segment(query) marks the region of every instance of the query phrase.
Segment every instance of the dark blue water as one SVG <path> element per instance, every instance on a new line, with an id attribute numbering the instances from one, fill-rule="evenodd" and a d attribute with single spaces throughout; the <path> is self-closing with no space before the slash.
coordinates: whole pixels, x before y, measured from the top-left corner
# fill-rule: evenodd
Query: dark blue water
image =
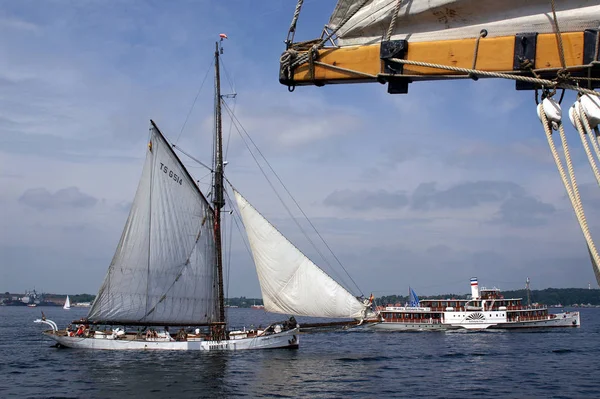
<path id="1" fill-rule="evenodd" d="M 0 307 L 0 398 L 186 398 L 275 397 L 340 398 L 350 397 L 465 398 L 475 397 L 498 398 L 600 398 L 600 309 L 582 309 L 582 327 L 531 331 L 394 333 L 348 331 L 301 335 L 300 350 L 286 350 L 223 352 L 135 352 L 63 350 L 51 347 L 51 342 L 40 335 L 41 326 L 31 322 L 43 311 L 62 328 L 68 321 L 86 315 L 86 309 Z M 251 309 L 229 309 L 231 322 L 238 325 L 265 324 L 283 317 Z"/>

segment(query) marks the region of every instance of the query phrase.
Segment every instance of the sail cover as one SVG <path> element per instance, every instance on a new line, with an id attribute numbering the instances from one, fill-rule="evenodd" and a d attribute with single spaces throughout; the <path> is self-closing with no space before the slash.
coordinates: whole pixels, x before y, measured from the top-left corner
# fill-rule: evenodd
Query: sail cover
<path id="1" fill-rule="evenodd" d="M 106 276 L 88 316 L 89 321 L 101 322 L 162 324 L 196 324 L 209 323 L 218 320 L 217 288 L 215 283 L 216 269 L 214 250 L 214 229 L 212 209 L 181 162 L 156 126 L 152 124 L 146 158 L 140 182 L 121 238 Z"/>
<path id="2" fill-rule="evenodd" d="M 361 302 L 311 261 L 291 243 L 273 226 L 240 194 L 234 190 L 236 198 L 251 247 L 260 283 L 265 310 L 271 312 L 304 316 L 336 318 L 362 318 L 364 309 Z"/>
<path id="3" fill-rule="evenodd" d="M 526 32 L 554 33 L 551 4 L 549 0 L 425 0 L 402 0 L 394 31 L 391 38 L 395 40 L 404 39 L 414 42 L 474 38 L 479 37 L 481 29 L 487 29 L 488 37 L 505 36 Z M 387 33 L 390 25 L 392 14 L 398 0 L 370 0 L 337 31 L 338 46 L 369 44 L 380 42 Z M 597 0 L 555 0 L 558 21 L 561 32 L 580 31 L 587 29 L 597 29 L 600 24 L 600 5 Z M 339 0 L 327 26 L 334 30 L 361 5 L 362 0 Z"/>

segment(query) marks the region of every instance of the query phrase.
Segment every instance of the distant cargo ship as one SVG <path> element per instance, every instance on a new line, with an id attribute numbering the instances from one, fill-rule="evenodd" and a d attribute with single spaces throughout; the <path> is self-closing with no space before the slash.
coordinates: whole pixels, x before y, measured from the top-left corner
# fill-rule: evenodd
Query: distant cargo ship
<path id="1" fill-rule="evenodd" d="M 14 296 L 9 299 L 4 301 L 1 305 L 8 306 L 26 306 L 30 307 L 45 306 L 60 306 L 59 304 L 49 301 L 45 299 L 45 294 L 39 294 L 34 290 L 32 291 L 27 291 L 22 297 Z"/>

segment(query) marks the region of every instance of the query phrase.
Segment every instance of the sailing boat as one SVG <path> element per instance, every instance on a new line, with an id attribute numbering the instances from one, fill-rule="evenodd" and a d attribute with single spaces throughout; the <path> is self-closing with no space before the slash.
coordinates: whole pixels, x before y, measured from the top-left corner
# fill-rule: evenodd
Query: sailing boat
<path id="1" fill-rule="evenodd" d="M 226 331 L 221 244 L 221 208 L 225 205 L 222 143 L 219 56 L 222 49 L 217 41 L 215 55 L 215 156 L 212 205 L 203 194 L 156 124 L 152 121 L 143 172 L 120 240 L 104 281 L 86 318 L 73 322 L 79 325 L 74 332 L 69 328 L 60 331 L 55 322 L 43 318 L 35 321 L 52 327 L 43 333 L 63 346 L 90 349 L 223 350 L 278 348 L 298 348 L 299 326 L 293 316 L 288 320 L 270 325 L 265 329 L 237 331 Z M 286 241 L 237 193 L 253 248 L 262 291 L 267 310 L 288 314 L 333 317 L 360 318 L 368 306 L 342 288 Z M 170 336 L 169 327 L 180 327 L 176 337 Z M 124 327 L 142 326 L 144 330 L 130 331 Z M 106 329 L 99 326 L 121 326 L 114 329 Z M 326 291 L 317 296 L 317 289 Z M 310 280 L 319 277 L 319 282 Z"/>
<path id="2" fill-rule="evenodd" d="M 63 309 L 68 310 L 71 308 L 69 296 L 67 295 L 63 308 Z"/>

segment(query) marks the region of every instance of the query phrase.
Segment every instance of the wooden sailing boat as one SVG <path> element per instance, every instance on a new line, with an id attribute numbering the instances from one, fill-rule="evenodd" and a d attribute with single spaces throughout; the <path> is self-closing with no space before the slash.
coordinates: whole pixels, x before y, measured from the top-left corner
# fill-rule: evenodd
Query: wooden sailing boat
<path id="1" fill-rule="evenodd" d="M 298 348 L 299 327 L 293 317 L 259 330 L 227 331 L 223 289 L 223 273 L 221 243 L 221 209 L 224 205 L 223 169 L 219 59 L 221 48 L 217 42 L 215 54 L 215 156 L 212 205 L 206 198 L 155 123 L 151 120 L 150 135 L 143 171 L 123 233 L 104 281 L 86 318 L 76 321 L 78 328 L 59 330 L 55 322 L 43 318 L 35 321 L 52 327 L 43 333 L 63 346 L 90 349 L 221 350 L 276 348 Z M 266 310 L 287 314 L 331 317 L 360 318 L 368 306 L 353 296 L 313 264 L 284 238 L 236 192 L 254 253 Z M 171 335 L 169 327 L 181 328 L 176 335 Z M 126 330 L 132 326 L 145 327 L 136 331 Z M 124 326 L 107 330 L 99 326 Z"/>

